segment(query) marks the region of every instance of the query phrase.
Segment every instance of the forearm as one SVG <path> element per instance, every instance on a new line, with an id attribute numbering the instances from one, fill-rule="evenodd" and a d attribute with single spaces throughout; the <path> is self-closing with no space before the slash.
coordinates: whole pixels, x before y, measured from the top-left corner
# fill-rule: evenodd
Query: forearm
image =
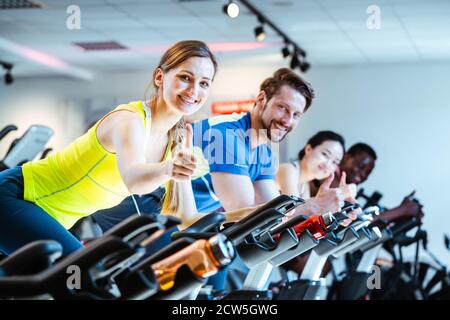
<path id="1" fill-rule="evenodd" d="M 255 199 L 251 199 L 250 197 L 245 197 L 247 196 L 240 197 L 237 195 L 226 195 L 225 197 L 223 196 L 219 196 L 220 201 L 225 212 L 229 212 L 239 210 L 243 208 L 248 208 L 256 206 Z"/>
<path id="2" fill-rule="evenodd" d="M 136 164 L 129 167 L 125 172 L 123 179 L 125 184 L 130 192 L 130 193 L 142 195 L 147 194 L 152 192 L 162 185 L 169 181 L 170 177 L 166 172 L 166 162 L 159 162 L 161 163 L 141 164 Z"/>
<path id="3" fill-rule="evenodd" d="M 261 207 L 265 205 L 265 203 L 252 207 L 247 207 L 225 212 L 226 222 L 235 222 L 240 220 L 244 218 Z M 307 201 L 305 204 L 301 205 L 291 212 L 292 213 L 287 215 L 289 216 L 294 214 L 297 215 L 299 214 L 308 216 L 320 214 L 320 208 L 316 205 Z"/>
<path id="4" fill-rule="evenodd" d="M 378 216 L 374 216 L 373 220 L 374 222 L 380 219 L 383 219 L 388 221 L 391 222 L 397 219 L 401 216 L 403 212 L 401 207 L 396 207 L 396 208 L 388 210 L 381 212 L 380 213 Z"/>
<path id="5" fill-rule="evenodd" d="M 176 215 L 182 222 L 179 226 L 180 229 L 184 229 L 186 228 L 199 219 L 205 215 L 203 214 L 199 214 L 196 205 L 191 183 L 190 179 L 189 181 L 178 182 L 177 192 L 179 192 L 179 197 L 181 201 L 180 201 Z"/>
<path id="6" fill-rule="evenodd" d="M 263 204 L 274 199 L 275 198 L 280 195 L 280 192 L 276 184 L 273 180 L 264 180 L 260 181 L 256 181 L 254 184 L 255 196 L 255 200 L 254 205 L 258 205 Z"/>
<path id="7" fill-rule="evenodd" d="M 303 215 L 307 216 L 320 215 L 325 213 L 325 212 L 322 207 L 321 207 L 315 203 L 314 198 L 310 198 L 303 204 L 299 206 L 295 209 L 291 215 Z"/>
<path id="8" fill-rule="evenodd" d="M 265 204 L 261 204 L 253 207 L 247 207 L 234 210 L 223 213 L 225 214 L 226 222 L 235 222 L 241 220 L 252 212 L 263 206 Z"/>
<path id="9" fill-rule="evenodd" d="M 224 212 L 225 219 L 224 223 L 236 222 L 242 219 L 260 207 L 264 205 L 262 204 L 257 206 L 253 207 L 240 208 L 240 209 Z M 183 218 L 184 223 L 181 225 L 180 229 L 184 229 L 188 227 L 203 217 L 209 214 L 210 213 L 196 213 L 195 215 L 185 216 L 184 220 Z"/>

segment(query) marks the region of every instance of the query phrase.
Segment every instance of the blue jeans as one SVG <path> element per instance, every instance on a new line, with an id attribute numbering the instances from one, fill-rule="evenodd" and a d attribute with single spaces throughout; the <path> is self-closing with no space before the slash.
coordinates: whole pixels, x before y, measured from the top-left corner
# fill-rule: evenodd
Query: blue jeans
<path id="1" fill-rule="evenodd" d="M 24 183 L 21 167 L 15 167 L 4 171 L 0 172 L 0 251 L 7 255 L 11 254 L 18 249 L 31 242 L 38 240 L 54 240 L 60 243 L 63 248 L 63 256 L 68 255 L 84 246 L 67 230 L 57 221 L 36 204 L 24 200 Z"/>
<path id="2" fill-rule="evenodd" d="M 118 205 L 111 208 L 98 211 L 92 215 L 93 218 L 104 232 L 105 232 L 117 224 L 131 216 L 137 213 L 132 197 L 127 197 Z M 146 215 L 152 215 L 159 214 L 161 210 L 164 193 L 164 189 L 160 188 L 149 194 L 141 196 L 134 196 L 141 214 Z"/>
<path id="3" fill-rule="evenodd" d="M 93 218 L 103 231 L 105 232 L 120 222 L 137 213 L 137 210 L 131 197 L 127 197 L 118 205 L 112 208 L 102 210 L 98 211 L 92 215 Z M 162 203 L 165 190 L 163 188 L 159 188 L 151 193 L 143 196 L 134 196 L 141 214 L 153 216 L 160 213 L 162 207 Z M 168 230 L 162 235 L 146 246 L 146 257 L 156 252 L 170 244 L 172 242 L 171 235 L 174 231 L 178 231 L 177 227 Z"/>

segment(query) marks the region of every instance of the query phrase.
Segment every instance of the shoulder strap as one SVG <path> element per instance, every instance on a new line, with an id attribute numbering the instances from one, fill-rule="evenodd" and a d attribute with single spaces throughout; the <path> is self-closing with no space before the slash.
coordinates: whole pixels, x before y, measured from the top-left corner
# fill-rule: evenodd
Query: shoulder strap
<path id="1" fill-rule="evenodd" d="M 296 169 L 298 167 L 297 160 L 290 160 L 290 162 Z"/>
<path id="2" fill-rule="evenodd" d="M 145 149 L 147 146 L 151 128 L 151 110 L 145 101 L 142 101 L 143 107 L 145 114 L 145 129 L 146 133 L 145 142 Z"/>

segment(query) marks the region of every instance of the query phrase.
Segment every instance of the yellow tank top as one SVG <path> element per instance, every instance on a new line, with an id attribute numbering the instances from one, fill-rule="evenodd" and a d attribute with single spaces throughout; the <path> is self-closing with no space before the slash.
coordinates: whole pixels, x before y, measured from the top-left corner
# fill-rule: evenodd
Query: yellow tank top
<path id="1" fill-rule="evenodd" d="M 120 175 L 117 165 L 116 154 L 107 151 L 99 142 L 96 134 L 96 130 L 100 122 L 108 115 L 119 110 L 127 110 L 138 113 L 142 119 L 148 135 L 150 128 L 150 111 L 144 102 L 139 101 L 123 106 L 119 106 L 101 119 L 83 135 L 64 149 L 49 156 L 45 159 L 24 164 L 22 169 L 24 181 L 24 199 L 36 204 L 68 229 L 73 226 L 78 219 L 91 214 L 101 209 L 106 209 L 117 205 L 125 199 L 130 194 Z M 167 150 L 164 159 L 169 155 Z"/>

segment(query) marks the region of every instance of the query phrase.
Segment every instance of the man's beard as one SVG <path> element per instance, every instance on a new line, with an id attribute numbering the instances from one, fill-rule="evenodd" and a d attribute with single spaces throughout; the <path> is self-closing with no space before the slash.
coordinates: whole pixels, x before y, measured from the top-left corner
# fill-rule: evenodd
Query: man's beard
<path id="1" fill-rule="evenodd" d="M 285 139 L 285 138 L 287 135 L 292 129 L 292 127 L 287 128 L 287 129 L 284 135 L 280 138 L 279 139 L 277 134 L 276 136 L 277 136 L 276 138 L 272 136 L 272 133 L 270 128 L 276 123 L 275 120 L 271 120 L 269 124 L 267 124 L 262 118 L 262 121 L 263 129 L 266 130 L 266 133 L 269 140 L 273 142 L 278 143 Z M 277 129 L 275 129 L 279 131 L 281 130 Z"/>

